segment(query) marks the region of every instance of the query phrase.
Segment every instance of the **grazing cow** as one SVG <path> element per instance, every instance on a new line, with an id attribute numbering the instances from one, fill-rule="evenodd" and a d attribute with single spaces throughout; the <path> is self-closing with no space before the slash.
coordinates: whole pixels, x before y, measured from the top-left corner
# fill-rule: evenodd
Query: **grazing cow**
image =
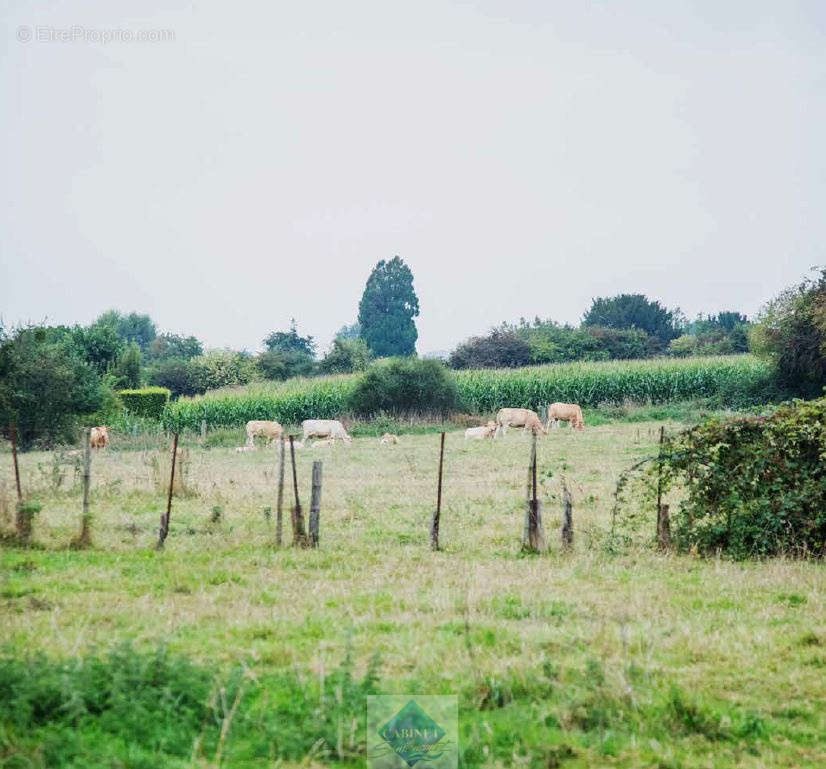
<path id="1" fill-rule="evenodd" d="M 254 447 L 254 438 L 257 436 L 262 436 L 266 438 L 268 444 L 274 440 L 278 440 L 282 436 L 283 430 L 282 426 L 276 421 L 254 420 L 246 422 L 247 447 Z"/>
<path id="2" fill-rule="evenodd" d="M 90 446 L 95 449 L 106 448 L 109 444 L 108 426 L 98 426 L 96 427 L 92 427 L 90 433 Z"/>
<path id="3" fill-rule="evenodd" d="M 553 422 L 553 428 L 558 428 L 560 420 L 569 422 L 570 426 L 578 430 L 584 430 L 584 419 L 580 405 L 557 402 L 547 405 L 547 426 L 549 430 Z"/>
<path id="4" fill-rule="evenodd" d="M 500 431 L 504 437 L 507 427 L 518 427 L 529 429 L 535 434 L 541 433 L 546 435 L 547 433 L 538 416 L 533 410 L 520 408 L 504 408 L 499 410 L 496 416 L 496 431 L 494 438 Z"/>
<path id="5" fill-rule="evenodd" d="M 307 440 L 311 438 L 327 438 L 335 440 L 340 439 L 348 444 L 352 442 L 352 438 L 347 433 L 341 422 L 337 420 L 304 420 L 302 423 L 303 434 L 302 443 L 306 444 Z"/>
<path id="6" fill-rule="evenodd" d="M 395 434 L 386 433 L 380 437 L 380 444 L 385 445 L 395 445 L 399 443 L 399 438 Z"/>
<path id="7" fill-rule="evenodd" d="M 486 425 L 477 427 L 467 428 L 465 431 L 465 440 L 472 439 L 477 440 L 492 439 L 496 433 L 497 425 L 496 421 L 489 421 Z"/>
<path id="8" fill-rule="evenodd" d="M 311 448 L 324 447 L 330 447 L 334 446 L 335 442 L 334 438 L 324 438 L 326 439 L 315 440 L 310 446 Z"/>

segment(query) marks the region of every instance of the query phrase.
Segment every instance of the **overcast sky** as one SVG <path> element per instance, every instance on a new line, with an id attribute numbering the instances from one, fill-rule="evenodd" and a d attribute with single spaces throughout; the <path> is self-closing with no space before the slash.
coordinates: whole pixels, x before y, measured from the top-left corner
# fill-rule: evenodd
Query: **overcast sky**
<path id="1" fill-rule="evenodd" d="M 267 332 L 287 325 L 291 316 L 325 348 L 338 326 L 354 321 L 364 282 L 377 260 L 399 254 L 412 268 L 420 301 L 419 352 L 443 350 L 502 321 L 538 315 L 576 323 L 594 296 L 639 291 L 692 315 L 731 308 L 754 314 L 767 299 L 826 258 L 826 3 L 817 1 L 647 2 L 288 2 L 156 1 L 4 2 L 0 11 L 0 314 L 7 325 L 20 321 L 87 322 L 108 308 L 148 312 L 163 330 L 195 334 L 209 346 L 257 349 Z M 158 42 L 123 40 L 146 31 L 168 38 Z M 98 40 L 113 30 L 121 39 Z"/>

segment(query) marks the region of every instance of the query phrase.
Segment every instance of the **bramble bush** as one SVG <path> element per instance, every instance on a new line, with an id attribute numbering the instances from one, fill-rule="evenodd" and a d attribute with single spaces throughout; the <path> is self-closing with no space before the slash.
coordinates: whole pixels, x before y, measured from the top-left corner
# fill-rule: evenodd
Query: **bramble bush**
<path id="1" fill-rule="evenodd" d="M 783 554 L 811 554 L 822 557 L 826 548 L 826 397 L 812 401 L 795 401 L 783 405 L 770 416 L 710 420 L 679 435 L 669 442 L 663 465 L 666 487 L 679 485 L 687 494 L 676 515 L 672 516 L 676 543 L 682 549 L 696 548 L 703 553 L 723 552 L 737 558 Z"/>

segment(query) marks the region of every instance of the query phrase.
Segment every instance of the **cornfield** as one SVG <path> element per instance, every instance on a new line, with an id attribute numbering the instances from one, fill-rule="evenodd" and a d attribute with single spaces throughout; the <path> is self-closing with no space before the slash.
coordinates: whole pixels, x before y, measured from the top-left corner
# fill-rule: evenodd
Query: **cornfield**
<path id="1" fill-rule="evenodd" d="M 726 406 L 766 401 L 773 385 L 769 365 L 749 355 L 559 364 L 513 369 L 459 371 L 455 374 L 463 411 L 478 414 L 491 413 L 504 406 L 516 406 L 540 409 L 547 403 L 556 401 L 573 402 L 587 407 L 605 403 L 660 403 L 699 398 L 713 398 Z M 168 427 L 198 429 L 204 419 L 209 427 L 234 427 L 253 419 L 272 419 L 287 424 L 297 424 L 307 418 L 336 418 L 348 412 L 348 400 L 356 381 L 356 374 L 291 380 L 280 384 L 260 383 L 240 388 L 217 390 L 195 398 L 182 398 L 166 407 L 163 422 Z"/>

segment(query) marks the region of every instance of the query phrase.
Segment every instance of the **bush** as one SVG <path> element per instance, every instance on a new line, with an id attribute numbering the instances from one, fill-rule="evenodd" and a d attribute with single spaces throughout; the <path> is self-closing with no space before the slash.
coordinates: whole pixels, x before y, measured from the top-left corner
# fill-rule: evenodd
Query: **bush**
<path id="1" fill-rule="evenodd" d="M 360 372 L 368 367 L 370 360 L 370 353 L 366 343 L 361 339 L 336 338 L 333 342 L 332 346 L 321 362 L 320 369 L 324 374 L 334 374 Z"/>
<path id="2" fill-rule="evenodd" d="M 118 394 L 126 409 L 132 416 L 155 419 L 160 419 L 171 395 L 170 390 L 163 387 L 147 387 L 147 388 L 119 391 Z"/>
<path id="3" fill-rule="evenodd" d="M 529 365 L 532 359 L 532 348 L 515 330 L 508 328 L 493 329 L 487 337 L 473 337 L 462 343 L 450 354 L 449 365 L 455 369 L 480 368 L 509 368 Z"/>
<path id="4" fill-rule="evenodd" d="M 680 435 L 669 444 L 665 463 L 666 481 L 680 484 L 687 495 L 674 518 L 676 541 L 683 550 L 695 546 L 703 553 L 723 552 L 738 558 L 775 555 L 783 553 L 809 553 L 822 556 L 826 550 L 826 441 L 826 398 L 809 402 L 797 401 L 782 406 L 770 417 L 742 417 L 724 420 L 713 419 Z"/>
<path id="5" fill-rule="evenodd" d="M 95 370 L 86 362 L 70 336 L 53 334 L 45 327 L 21 328 L 10 337 L 4 339 L 0 329 L 0 430 L 16 423 L 19 443 L 24 449 L 36 441 L 55 442 L 75 442 L 78 416 L 93 412 L 101 406 L 102 398 L 100 379 Z"/>
<path id="6" fill-rule="evenodd" d="M 349 400 L 349 405 L 354 414 L 371 415 L 379 413 L 415 413 L 448 414 L 458 406 L 458 392 L 455 380 L 443 364 L 435 360 L 424 360 L 412 358 L 396 358 L 377 363 L 370 367 L 357 382 Z"/>
<path id="7" fill-rule="evenodd" d="M 826 292 L 826 268 L 817 277 L 805 280 L 798 285 L 783 292 L 764 309 L 751 333 L 751 346 L 755 353 L 769 360 L 774 365 L 777 378 L 781 385 L 790 389 L 797 394 L 808 397 L 820 395 L 826 385 Z"/>
<path id="8" fill-rule="evenodd" d="M 197 379 L 197 388 L 199 392 L 230 386 L 247 384 L 255 378 L 256 372 L 255 362 L 250 355 L 230 350 L 216 350 L 191 359 L 190 363 L 196 373 L 194 375 Z"/>
<path id="9" fill-rule="evenodd" d="M 148 382 L 154 386 L 168 388 L 174 398 L 182 395 L 194 395 L 205 391 L 201 368 L 190 360 L 182 358 L 167 358 L 157 362 L 148 372 Z"/>

